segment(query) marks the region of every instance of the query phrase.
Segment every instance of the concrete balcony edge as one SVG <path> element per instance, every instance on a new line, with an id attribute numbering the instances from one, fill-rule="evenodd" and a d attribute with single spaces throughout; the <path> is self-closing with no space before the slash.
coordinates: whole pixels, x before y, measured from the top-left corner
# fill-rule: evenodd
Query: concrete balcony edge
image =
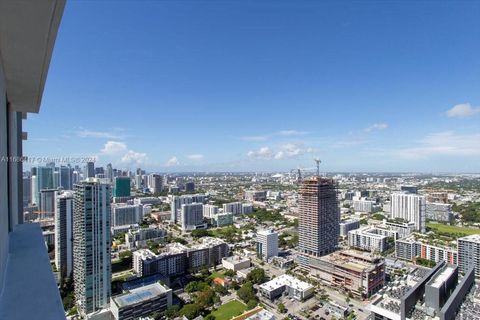
<path id="1" fill-rule="evenodd" d="M 40 227 L 38 224 L 18 224 L 9 235 L 9 251 L 5 273 L 5 283 L 0 300 L 0 319 L 18 320 L 29 319 L 49 319 L 53 320 L 62 319 L 66 319 L 60 295 L 51 267 L 50 262 Z"/>

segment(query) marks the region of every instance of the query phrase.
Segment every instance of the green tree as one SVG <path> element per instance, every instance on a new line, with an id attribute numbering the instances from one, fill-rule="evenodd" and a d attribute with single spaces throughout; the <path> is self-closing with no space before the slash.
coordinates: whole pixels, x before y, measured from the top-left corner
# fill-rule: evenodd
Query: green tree
<path id="1" fill-rule="evenodd" d="M 284 313 L 286 310 L 286 308 L 284 304 L 283 303 L 279 303 L 277 306 L 278 310 L 280 313 Z"/>
<path id="2" fill-rule="evenodd" d="M 248 301 L 247 304 L 247 310 L 250 310 L 256 307 L 258 303 L 256 299 L 252 299 Z"/>
<path id="3" fill-rule="evenodd" d="M 172 319 L 178 317 L 179 313 L 180 307 L 179 305 L 173 305 L 169 307 L 168 307 L 164 314 L 168 319 Z"/>
<path id="4" fill-rule="evenodd" d="M 255 284 L 260 284 L 264 282 L 265 280 L 265 273 L 264 269 L 260 268 L 256 268 L 254 269 L 248 273 L 247 277 L 247 281 L 250 281 Z"/>
<path id="5" fill-rule="evenodd" d="M 193 319 L 199 316 L 201 312 L 202 309 L 201 308 L 199 305 L 194 303 L 195 304 L 187 304 L 182 307 L 179 312 L 180 317 L 181 316 L 185 316 L 188 319 Z"/>
<path id="6" fill-rule="evenodd" d="M 214 286 L 214 291 L 218 293 L 219 294 L 224 295 L 228 293 L 228 292 L 227 288 L 223 287 L 222 285 L 216 284 Z"/>
<path id="7" fill-rule="evenodd" d="M 247 303 L 251 300 L 256 300 L 255 292 L 253 286 L 252 282 L 249 281 L 242 285 L 240 289 L 238 289 L 237 294 L 240 299 L 246 303 Z"/>
<path id="8" fill-rule="evenodd" d="M 233 270 L 229 270 L 231 269 L 227 270 L 226 270 L 224 274 L 224 275 L 228 277 L 232 277 L 236 275 L 236 272 Z"/>
<path id="9" fill-rule="evenodd" d="M 196 299 L 196 304 L 198 304 L 202 309 L 207 308 L 212 306 L 215 302 L 216 293 L 210 288 L 199 293 Z"/>
<path id="10" fill-rule="evenodd" d="M 197 281 L 192 281 L 190 282 L 186 285 L 184 291 L 185 289 L 185 292 L 191 293 L 197 291 Z"/>

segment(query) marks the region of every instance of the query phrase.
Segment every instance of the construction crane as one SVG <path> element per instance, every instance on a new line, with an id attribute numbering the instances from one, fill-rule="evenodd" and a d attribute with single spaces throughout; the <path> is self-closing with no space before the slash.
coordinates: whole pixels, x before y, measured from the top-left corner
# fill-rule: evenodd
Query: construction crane
<path id="1" fill-rule="evenodd" d="M 297 167 L 297 169 L 293 169 L 289 172 L 292 173 L 296 172 L 297 174 L 297 182 L 300 183 L 305 175 L 305 172 L 308 171 L 314 170 L 317 168 L 313 167 L 305 168 Z"/>
<path id="2" fill-rule="evenodd" d="M 317 177 L 320 177 L 320 169 L 319 171 L 321 160 L 319 158 L 315 158 L 314 160 L 316 163 L 316 167 L 317 169 L 316 174 L 317 172 Z"/>

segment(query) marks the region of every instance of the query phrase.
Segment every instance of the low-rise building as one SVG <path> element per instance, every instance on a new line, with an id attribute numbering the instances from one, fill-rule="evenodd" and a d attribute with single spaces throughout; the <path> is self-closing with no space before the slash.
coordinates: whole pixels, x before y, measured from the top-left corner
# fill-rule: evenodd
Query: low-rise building
<path id="1" fill-rule="evenodd" d="M 213 215 L 212 218 L 212 224 L 217 227 L 221 227 L 231 225 L 233 224 L 233 218 L 234 214 L 230 212 L 226 212 L 222 213 L 218 213 Z"/>
<path id="2" fill-rule="evenodd" d="M 393 320 L 419 319 L 428 320 L 440 319 L 441 320 L 453 320 L 465 297 L 474 283 L 474 272 L 473 268 L 468 271 L 462 279 L 458 283 L 458 268 L 442 261 L 433 268 L 424 273 L 423 277 L 409 276 L 383 289 L 382 294 L 375 297 L 367 308 L 372 312 L 372 319 Z"/>
<path id="3" fill-rule="evenodd" d="M 266 200 L 266 191 L 250 190 L 246 190 L 245 193 L 245 200 L 254 202 L 257 201 L 261 202 Z"/>
<path id="4" fill-rule="evenodd" d="M 179 243 L 174 243 L 168 244 L 160 254 L 154 254 L 151 250 L 145 249 L 138 250 L 133 253 L 133 263 L 134 271 L 140 276 L 146 276 L 159 273 L 162 278 L 167 278 L 184 274 L 188 271 L 197 271 L 204 267 L 211 267 L 220 264 L 223 258 L 229 255 L 229 246 L 222 240 L 217 238 L 207 237 L 203 237 L 200 244 L 190 247 L 185 246 Z"/>
<path id="5" fill-rule="evenodd" d="M 367 298 L 374 294 L 382 288 L 385 282 L 385 263 L 383 258 L 374 254 L 370 253 L 353 250 L 342 250 L 320 257 L 308 256 L 302 256 L 303 260 L 307 257 L 308 261 L 302 261 L 302 265 L 308 265 L 319 278 L 321 280 L 329 285 L 349 292 L 355 296 L 361 298 Z"/>
<path id="6" fill-rule="evenodd" d="M 111 297 L 110 302 L 110 310 L 116 320 L 131 320 L 138 319 L 141 317 L 146 317 L 155 312 L 162 312 L 172 305 L 172 290 L 169 288 L 158 283 L 152 284 L 129 290 L 129 291 L 116 296 Z"/>
<path id="7" fill-rule="evenodd" d="M 287 274 L 284 274 L 260 285 L 259 290 L 262 295 L 271 300 L 275 299 L 283 294 L 285 294 L 299 301 L 302 301 L 312 296 L 314 292 L 314 287 L 310 284 L 299 280 Z"/>
<path id="8" fill-rule="evenodd" d="M 418 257 L 429 260 L 436 263 L 443 261 L 452 264 L 458 264 L 458 256 L 456 243 L 452 242 L 446 243 L 441 240 L 431 240 L 419 234 L 416 234 L 404 239 L 399 239 L 395 241 L 395 255 L 397 258 L 409 261 L 414 261 L 416 257 Z"/>
<path id="9" fill-rule="evenodd" d="M 224 257 L 222 260 L 222 266 L 226 269 L 236 271 L 243 269 L 249 268 L 250 266 L 250 259 L 245 258 L 235 255 L 228 257 Z"/>

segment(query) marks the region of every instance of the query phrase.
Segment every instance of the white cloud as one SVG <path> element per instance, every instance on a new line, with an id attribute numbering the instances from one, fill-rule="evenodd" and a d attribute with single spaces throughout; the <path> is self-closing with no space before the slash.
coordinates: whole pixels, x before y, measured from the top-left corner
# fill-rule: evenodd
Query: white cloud
<path id="1" fill-rule="evenodd" d="M 245 136 L 240 138 L 241 140 L 250 141 L 264 141 L 268 139 L 270 137 L 266 136 Z"/>
<path id="2" fill-rule="evenodd" d="M 306 148 L 302 145 L 304 144 L 287 143 L 280 146 L 280 151 L 277 152 L 274 157 L 276 159 L 292 158 L 295 157 L 308 153 L 312 153 L 314 151 L 313 148 Z"/>
<path id="3" fill-rule="evenodd" d="M 165 164 L 165 166 L 169 167 L 178 166 L 180 163 L 177 158 L 176 156 L 172 156 Z"/>
<path id="4" fill-rule="evenodd" d="M 104 147 L 101 151 L 102 154 L 113 155 L 115 155 L 127 151 L 127 147 L 126 143 L 122 142 L 114 141 L 107 141 L 104 146 Z"/>
<path id="5" fill-rule="evenodd" d="M 394 152 L 394 155 L 406 159 L 413 160 L 424 159 L 429 157 L 438 155 L 442 156 L 480 156 L 480 133 L 460 135 L 452 131 L 448 131 L 446 132 L 433 133 L 428 135 L 419 141 L 419 145 L 414 147 L 401 149 Z"/>
<path id="6" fill-rule="evenodd" d="M 460 104 L 456 105 L 450 109 L 446 112 L 447 116 L 450 117 L 464 118 L 472 116 L 478 113 L 480 113 L 480 107 L 472 107 L 470 103 L 466 103 L 464 104 Z"/>
<path id="7" fill-rule="evenodd" d="M 285 137 L 286 136 L 294 136 L 305 135 L 309 133 L 305 131 L 291 130 L 282 130 L 280 131 L 264 135 L 260 135 L 244 136 L 240 138 L 241 140 L 250 141 L 265 141 L 275 137 L 281 136 Z"/>
<path id="8" fill-rule="evenodd" d="M 193 154 L 189 155 L 186 157 L 192 160 L 202 160 L 204 159 L 204 155 L 200 154 Z"/>
<path id="9" fill-rule="evenodd" d="M 75 132 L 78 137 L 85 138 L 95 138 L 116 139 L 122 139 L 125 137 L 117 132 L 105 131 L 95 131 L 81 128 L 81 129 Z"/>
<path id="10" fill-rule="evenodd" d="M 247 154 L 247 156 L 251 158 L 264 159 L 271 159 L 273 154 L 269 147 L 262 147 L 258 150 L 254 151 L 249 151 Z"/>
<path id="11" fill-rule="evenodd" d="M 389 126 L 385 123 L 375 123 L 364 129 L 365 132 L 370 132 L 376 130 L 383 130 L 387 128 Z"/>
<path id="12" fill-rule="evenodd" d="M 283 130 L 278 132 L 278 134 L 282 136 L 293 136 L 304 135 L 309 134 L 305 131 L 289 130 Z"/>
<path id="13" fill-rule="evenodd" d="M 287 143 L 278 147 L 276 151 L 274 151 L 268 147 L 263 147 L 255 151 L 248 151 L 247 156 L 251 158 L 262 159 L 274 159 L 279 160 L 288 158 L 292 158 L 308 153 L 312 153 L 314 150 L 311 148 L 306 148 L 301 144 Z"/>
<path id="14" fill-rule="evenodd" d="M 128 150 L 128 151 L 121 159 L 121 161 L 125 163 L 136 164 L 143 164 L 147 160 L 147 156 L 146 153 L 142 153 L 136 152 L 132 150 Z"/>
<path id="15" fill-rule="evenodd" d="M 137 152 L 132 150 L 128 148 L 127 144 L 125 142 L 113 141 L 107 141 L 104 145 L 100 152 L 100 155 L 108 156 L 113 157 L 120 157 L 121 162 L 132 165 L 134 164 L 138 165 L 140 164 L 144 164 L 148 158 L 147 157 L 146 153 Z"/>

